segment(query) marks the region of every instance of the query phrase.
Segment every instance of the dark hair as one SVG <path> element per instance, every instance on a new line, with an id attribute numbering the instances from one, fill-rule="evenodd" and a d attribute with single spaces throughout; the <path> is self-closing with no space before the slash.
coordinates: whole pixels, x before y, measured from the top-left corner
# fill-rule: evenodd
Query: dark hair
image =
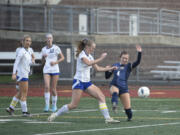
<path id="1" fill-rule="evenodd" d="M 123 54 L 124 55 L 129 54 L 125 51 L 123 51 L 121 52 L 119 57 L 121 58 Z"/>
<path id="2" fill-rule="evenodd" d="M 91 46 L 93 43 L 93 41 L 88 39 L 83 39 L 82 41 L 78 41 L 77 44 L 76 58 L 77 57 L 78 57 L 82 50 L 85 50 L 83 49 L 87 46 Z"/>

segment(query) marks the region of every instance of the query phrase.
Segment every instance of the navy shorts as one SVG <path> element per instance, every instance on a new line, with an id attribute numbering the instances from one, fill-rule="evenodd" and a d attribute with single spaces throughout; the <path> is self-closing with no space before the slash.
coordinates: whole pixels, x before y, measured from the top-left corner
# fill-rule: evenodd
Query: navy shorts
<path id="1" fill-rule="evenodd" d="M 16 78 L 17 82 L 24 81 L 28 81 L 29 79 L 28 78 L 24 78 L 17 76 Z"/>
<path id="2" fill-rule="evenodd" d="M 112 85 L 118 88 L 119 90 L 119 97 L 121 94 L 128 93 L 129 93 L 128 89 L 123 88 L 115 84 L 112 84 L 111 82 L 110 86 L 112 86 Z"/>
<path id="3" fill-rule="evenodd" d="M 45 73 L 43 74 L 47 74 L 51 76 L 60 75 L 60 73 Z"/>
<path id="4" fill-rule="evenodd" d="M 81 82 L 80 80 L 74 79 L 73 82 L 72 89 L 80 89 L 84 91 L 93 84 L 92 83 L 91 81 L 87 82 Z"/>

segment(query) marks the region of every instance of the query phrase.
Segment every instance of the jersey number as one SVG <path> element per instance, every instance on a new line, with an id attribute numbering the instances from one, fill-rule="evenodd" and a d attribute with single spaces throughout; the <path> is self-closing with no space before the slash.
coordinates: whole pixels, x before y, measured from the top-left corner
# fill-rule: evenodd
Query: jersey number
<path id="1" fill-rule="evenodd" d="M 120 71 L 118 71 L 117 74 L 117 76 L 120 76 Z"/>

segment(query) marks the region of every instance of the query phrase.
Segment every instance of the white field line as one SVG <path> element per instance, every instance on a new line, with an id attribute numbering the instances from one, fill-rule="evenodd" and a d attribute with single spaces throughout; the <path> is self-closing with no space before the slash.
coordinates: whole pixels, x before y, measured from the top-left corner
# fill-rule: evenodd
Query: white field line
<path id="1" fill-rule="evenodd" d="M 141 112 L 139 111 L 148 112 L 154 112 L 169 113 L 176 113 L 180 112 L 180 111 L 170 110 L 163 110 L 165 111 L 161 110 L 132 110 L 135 112 Z M 89 109 L 87 110 L 76 110 L 68 112 L 69 113 L 80 113 L 87 112 L 91 112 L 100 111 L 97 109 Z M 33 116 L 31 117 L 36 116 L 49 115 L 53 112 L 48 112 L 50 113 L 38 113 L 30 114 Z M 7 118 L 18 117 L 22 117 L 22 115 L 12 115 L 14 116 L 8 115 L 3 115 L 5 116 L 0 116 L 0 118 Z M 124 110 L 121 111 L 124 112 Z"/>
<path id="2" fill-rule="evenodd" d="M 2 124 L 3 123 L 16 121 L 17 122 L 18 121 L 23 122 L 29 124 L 71 124 L 71 122 L 55 122 L 41 121 L 34 120 L 22 119 L 0 119 L 0 123 Z"/>
<path id="3" fill-rule="evenodd" d="M 22 119 L 0 119 L 0 124 L 14 121 L 17 122 L 17 121 L 26 122 L 32 122 L 34 120 Z"/>
<path id="4" fill-rule="evenodd" d="M 160 113 L 174 113 L 178 112 L 174 110 L 171 110 L 167 111 L 163 111 Z"/>
<path id="5" fill-rule="evenodd" d="M 169 112 L 173 111 L 180 112 L 180 110 L 136 110 L 134 109 L 131 111 L 138 112 L 144 111 L 142 112 L 146 111 L 147 113 L 149 111 L 153 111 L 154 112 L 155 111 L 160 112 L 164 112 L 168 111 L 166 112 L 171 111 Z M 88 112 L 99 111 L 99 109 L 76 109 L 74 110 L 69 112 Z M 33 108 L 33 110 L 40 110 L 42 109 L 37 108 Z M 17 110 L 21 110 L 21 108 L 15 108 L 15 112 Z M 4 110 L 7 108 L 0 108 L 0 110 Z M 118 110 L 123 112 L 125 111 L 123 110 Z M 47 112 L 46 114 L 48 114 Z M 51 112 L 50 111 L 50 113 L 51 113 Z"/>
<path id="6" fill-rule="evenodd" d="M 15 121 L 24 121 L 22 122 L 27 121 L 32 121 L 34 120 L 22 119 L 0 119 L 0 122 L 4 122 Z"/>
<path id="7" fill-rule="evenodd" d="M 0 110 L 5 110 L 7 108 L 0 108 Z M 21 110 L 21 108 L 15 108 L 15 110 Z"/>
<path id="8" fill-rule="evenodd" d="M 71 112 L 74 113 L 79 112 L 77 113 L 81 112 L 79 113 L 86 112 L 95 112 L 100 110 L 97 109 L 88 109 L 84 110 L 78 110 L 70 111 L 71 114 Z"/>
<path id="9" fill-rule="evenodd" d="M 88 109 L 86 110 L 76 110 L 68 112 L 70 113 L 76 113 L 89 112 L 94 112 L 99 110 L 97 109 Z M 50 113 L 40 113 L 30 114 L 33 116 L 48 115 L 49 115 L 53 112 L 48 112 Z M 14 116 L 8 115 L 4 115 L 6 116 L 0 116 L 0 118 L 4 118 L 15 117 L 22 117 L 22 115 L 12 115 Z"/>
<path id="10" fill-rule="evenodd" d="M 142 112 L 140 111 L 147 112 L 154 112 L 169 113 L 173 113 L 180 112 L 179 110 L 133 110 L 133 112 Z M 96 109 L 88 109 L 84 110 L 78 109 L 73 111 L 67 112 L 70 113 L 76 113 L 91 112 L 95 112 L 100 110 Z M 12 115 L 14 116 L 8 115 L 2 115 L 4 116 L 0 116 L 0 118 L 4 118 L 17 117 L 22 117 L 22 115 Z M 48 112 L 50 113 L 38 113 L 30 114 L 33 116 L 50 115 L 52 112 Z M 124 110 L 120 110 L 120 111 L 124 112 Z M 1 107 L 0 109 L 2 109 Z M 5 109 L 4 107 L 3 109 Z"/>
<path id="11" fill-rule="evenodd" d="M 12 117 L 10 118 L 15 117 L 23 117 L 23 115 L 6 115 L 4 116 L 0 116 L 0 118 L 7 118 Z M 37 116 L 44 115 L 48 115 L 52 113 L 34 113 L 36 114 L 31 114 L 31 116 Z"/>
<path id="12" fill-rule="evenodd" d="M 23 123 L 32 124 L 71 124 L 71 122 L 50 122 L 46 121 L 48 122 L 44 121 L 28 121 L 30 122 L 25 122 Z"/>
<path id="13" fill-rule="evenodd" d="M 35 134 L 33 135 L 54 135 L 59 134 L 57 135 L 62 134 L 68 134 L 72 133 L 70 134 L 77 133 L 82 133 L 91 132 L 106 131 L 117 130 L 128 129 L 143 128 L 151 127 L 162 126 L 177 125 L 179 125 L 180 123 L 180 122 L 177 122 L 173 123 L 163 123 L 161 124 L 147 125 L 134 126 L 128 127 L 123 127 L 109 128 L 95 129 L 89 129 L 85 130 L 73 131 L 59 132 L 49 133 Z"/>

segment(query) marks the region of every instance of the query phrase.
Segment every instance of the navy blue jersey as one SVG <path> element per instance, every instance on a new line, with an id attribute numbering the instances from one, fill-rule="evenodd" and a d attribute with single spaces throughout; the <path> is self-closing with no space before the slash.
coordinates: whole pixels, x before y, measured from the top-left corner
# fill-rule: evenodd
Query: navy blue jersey
<path id="1" fill-rule="evenodd" d="M 106 71 L 105 74 L 106 79 L 110 78 L 110 77 L 113 73 L 113 78 L 110 84 L 116 86 L 121 90 L 123 90 L 127 91 L 128 89 L 127 81 L 131 72 L 133 68 L 137 67 L 140 63 L 141 59 L 141 52 L 138 52 L 138 56 L 136 61 L 131 64 L 132 63 L 129 63 L 125 65 L 118 63 L 113 64 L 113 66 L 115 66 L 119 68 L 116 70 L 111 71 L 113 72 Z"/>

